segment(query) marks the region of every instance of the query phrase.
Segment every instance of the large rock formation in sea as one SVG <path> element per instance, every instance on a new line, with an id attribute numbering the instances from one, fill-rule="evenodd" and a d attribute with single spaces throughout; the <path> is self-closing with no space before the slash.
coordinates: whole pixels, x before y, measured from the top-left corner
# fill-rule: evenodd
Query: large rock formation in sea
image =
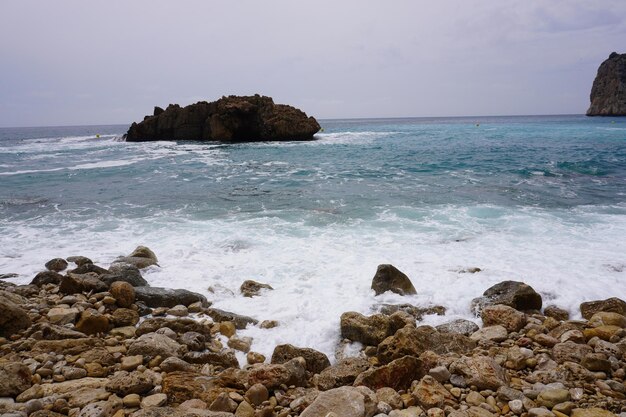
<path id="1" fill-rule="evenodd" d="M 626 54 L 620 54 L 613 52 L 600 66 L 593 84 L 590 96 L 591 104 L 587 112 L 587 116 L 626 116 Z"/>
<path id="2" fill-rule="evenodd" d="M 320 130 L 320 126 L 314 117 L 309 117 L 302 111 L 289 105 L 275 104 L 270 97 L 256 95 L 252 96 L 227 96 L 213 102 L 203 101 L 184 107 L 171 103 L 165 110 L 155 107 L 153 116 L 146 116 L 142 122 L 132 124 L 125 136 L 127 141 L 184 140 L 208 140 L 232 142 L 278 140 L 309 140 Z"/>

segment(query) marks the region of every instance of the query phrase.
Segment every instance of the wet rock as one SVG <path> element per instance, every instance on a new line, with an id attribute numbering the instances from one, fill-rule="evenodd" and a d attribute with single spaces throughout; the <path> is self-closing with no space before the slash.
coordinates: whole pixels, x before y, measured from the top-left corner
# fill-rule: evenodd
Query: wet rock
<path id="1" fill-rule="evenodd" d="M 59 258 L 54 258 L 47 262 L 46 261 L 45 267 L 50 271 L 58 272 L 62 271 L 66 269 L 68 265 L 68 263 L 65 259 Z"/>
<path id="2" fill-rule="evenodd" d="M 229 368 L 233 367 L 238 368 L 239 364 L 234 352 L 231 350 L 224 349 L 219 352 L 206 351 L 200 352 L 189 352 L 184 355 L 183 359 L 188 362 L 194 364 L 210 364 L 223 367 L 224 368 Z"/>
<path id="3" fill-rule="evenodd" d="M 390 316 L 397 312 L 404 312 L 410 315 L 414 320 L 421 321 L 425 315 L 445 315 L 446 308 L 442 306 L 419 307 L 406 303 L 402 304 L 380 304 L 379 311 L 381 314 L 390 315 Z"/>
<path id="4" fill-rule="evenodd" d="M 209 303 L 203 295 L 182 289 L 173 289 L 165 288 L 140 286 L 142 287 L 135 287 L 135 295 L 136 299 L 143 302 L 149 307 L 173 307 L 177 305 L 182 305 L 187 306 L 194 303 L 199 302 L 206 306 Z"/>
<path id="5" fill-rule="evenodd" d="M 493 305 L 489 306 L 485 306 L 481 312 L 481 317 L 485 326 L 502 325 L 509 332 L 516 332 L 523 328 L 526 323 L 526 317 L 523 313 L 511 307 L 504 305 Z"/>
<path id="6" fill-rule="evenodd" d="M 472 309 L 477 312 L 480 312 L 484 306 L 500 304 L 506 305 L 520 311 L 537 310 L 541 310 L 542 302 L 541 296 L 531 287 L 523 282 L 513 281 L 503 281 L 491 287 L 484 292 L 482 297 L 477 298 L 472 301 Z"/>
<path id="7" fill-rule="evenodd" d="M 31 320 L 26 311 L 16 304 L 4 296 L 0 296 L 0 337 L 9 337 L 23 329 L 27 329 L 31 324 Z"/>
<path id="8" fill-rule="evenodd" d="M 92 260 L 86 257 L 82 256 L 70 256 L 65 259 L 69 262 L 75 263 L 77 266 L 81 266 L 87 264 L 93 264 Z"/>
<path id="9" fill-rule="evenodd" d="M 250 324 L 254 325 L 258 324 L 258 320 L 254 319 L 254 318 L 222 310 L 214 308 L 207 308 L 206 313 L 216 322 L 231 322 L 235 325 L 236 329 L 244 329 Z"/>
<path id="10" fill-rule="evenodd" d="M 601 311 L 608 312 L 613 312 L 618 313 L 623 315 L 626 314 L 626 302 L 618 298 L 614 297 L 609 299 L 592 301 L 580 303 L 580 310 L 583 317 L 588 320 L 596 313 Z"/>
<path id="11" fill-rule="evenodd" d="M 30 369 L 25 364 L 16 362 L 0 362 L 0 397 L 16 397 L 24 391 L 31 387 L 32 383 L 31 379 L 32 375 Z"/>
<path id="12" fill-rule="evenodd" d="M 415 288 L 407 276 L 392 265 L 386 264 L 382 264 L 378 266 L 375 276 L 372 281 L 371 287 L 377 296 L 387 291 L 391 291 L 401 295 L 412 295 L 417 293 Z"/>
<path id="13" fill-rule="evenodd" d="M 476 342 L 463 335 L 451 333 L 441 333 L 429 326 L 421 326 L 417 328 L 408 326 L 399 330 L 392 336 L 390 336 L 378 345 L 377 352 L 378 359 L 384 364 L 405 356 L 418 356 L 425 351 L 429 350 L 439 354 L 449 353 L 453 352 L 462 354 L 470 351 L 476 346 Z"/>
<path id="14" fill-rule="evenodd" d="M 406 356 L 395 360 L 386 365 L 364 371 L 356 378 L 353 385 L 358 386 L 362 385 L 375 390 L 380 388 L 387 387 L 397 390 L 405 390 L 409 388 L 412 381 L 424 376 L 425 372 L 424 365 L 420 359 L 410 356 Z"/>
<path id="15" fill-rule="evenodd" d="M 183 346 L 165 335 L 154 333 L 149 333 L 141 336 L 131 343 L 128 349 L 128 355 L 141 355 L 145 357 L 152 358 L 159 356 L 163 358 L 173 357 L 171 356 L 177 357 L 182 354 L 184 350 Z"/>
<path id="16" fill-rule="evenodd" d="M 158 260 L 155 254 L 148 248 L 144 246 L 138 246 L 130 255 L 122 257 L 117 258 L 112 264 L 129 264 L 141 269 L 154 265 L 158 265 Z"/>
<path id="17" fill-rule="evenodd" d="M 450 366 L 450 373 L 457 374 L 463 376 L 468 385 L 474 385 L 479 389 L 487 389 L 496 390 L 501 386 L 507 384 L 507 376 L 503 369 L 497 364 L 493 358 L 482 356 L 465 357 L 465 356 L 453 362 Z"/>
<path id="18" fill-rule="evenodd" d="M 150 391 L 154 387 L 154 383 L 152 379 L 143 373 L 135 371 L 131 372 L 123 371 L 119 371 L 109 378 L 108 382 L 106 384 L 106 390 L 117 394 L 121 396 L 125 396 L 129 394 L 144 394 Z"/>
<path id="19" fill-rule="evenodd" d="M 75 326 L 77 330 L 88 335 L 108 332 L 110 324 L 108 318 L 104 315 L 95 310 L 90 309 L 82 312 L 78 321 Z"/>
<path id="20" fill-rule="evenodd" d="M 471 321 L 462 319 L 457 319 L 452 321 L 435 327 L 438 332 L 443 333 L 454 333 L 469 336 L 475 332 L 479 329 L 478 325 Z"/>
<path id="21" fill-rule="evenodd" d="M 368 361 L 362 358 L 346 358 L 341 360 L 335 365 L 330 366 L 322 371 L 317 378 L 315 384 L 319 390 L 323 391 L 346 385 L 352 385 L 357 376 L 368 369 L 370 365 Z"/>
<path id="22" fill-rule="evenodd" d="M 116 281 L 111 284 L 109 290 L 111 296 L 115 299 L 118 306 L 123 308 L 127 308 L 131 307 L 135 300 L 135 292 L 134 287 L 130 284 L 126 282 L 120 281 Z"/>
<path id="23" fill-rule="evenodd" d="M 155 332 L 162 328 L 168 328 L 179 334 L 183 334 L 187 332 L 193 332 L 201 334 L 208 337 L 211 333 L 211 326 L 201 323 L 196 320 L 189 318 L 159 318 L 152 317 L 144 320 L 137 329 L 137 334 L 141 336 L 141 335 Z"/>
<path id="24" fill-rule="evenodd" d="M 314 401 L 299 415 L 302 417 L 327 417 L 329 414 L 344 417 L 372 417 L 376 412 L 376 407 L 366 403 L 366 397 L 357 388 L 351 387 L 341 387 L 320 393 Z"/>
<path id="25" fill-rule="evenodd" d="M 99 277 L 109 272 L 109 270 L 96 265 L 92 263 L 85 263 L 80 265 L 76 268 L 68 271 L 68 275 L 70 273 L 78 275 L 82 275 L 89 274 L 89 275 Z"/>
<path id="26" fill-rule="evenodd" d="M 34 285 L 40 287 L 46 284 L 54 284 L 58 285 L 61 281 L 64 276 L 54 271 L 45 271 L 37 274 L 29 284 Z"/>
<path id="27" fill-rule="evenodd" d="M 100 276 L 101 280 L 108 285 L 111 285 L 115 281 L 125 282 L 135 287 L 149 286 L 147 281 L 142 276 L 138 268 L 132 265 L 120 263 L 111 265 L 108 273 Z"/>
<path id="28" fill-rule="evenodd" d="M 368 345 L 376 346 L 389 336 L 393 334 L 393 330 L 389 316 L 381 314 L 375 314 L 371 316 L 365 316 L 356 312 L 347 312 L 342 314 L 340 319 L 341 333 L 342 337 Z"/>
<path id="29" fill-rule="evenodd" d="M 306 362 L 306 370 L 314 374 L 320 373 L 325 369 L 330 366 L 330 362 L 327 356 L 323 353 L 310 348 L 301 348 L 288 344 L 275 346 L 271 359 L 271 363 L 276 364 L 282 364 L 297 357 L 303 357 Z"/>
<path id="30" fill-rule="evenodd" d="M 258 296 L 262 290 L 274 290 L 269 284 L 260 283 L 252 280 L 247 280 L 242 283 L 240 290 L 241 294 L 245 297 L 251 297 Z"/>
<path id="31" fill-rule="evenodd" d="M 78 294 L 84 292 L 102 292 L 107 290 L 108 286 L 103 282 L 93 273 L 79 274 L 68 273 L 68 274 L 62 277 L 59 286 L 59 291 L 64 294 Z"/>
<path id="32" fill-rule="evenodd" d="M 544 308 L 544 315 L 547 317 L 551 317 L 558 321 L 566 321 L 569 319 L 569 315 L 568 311 L 558 307 L 554 305 L 550 305 Z"/>
<path id="33" fill-rule="evenodd" d="M 441 408 L 454 405 L 455 401 L 451 393 L 442 385 L 429 375 L 427 375 L 422 377 L 420 381 L 415 388 L 412 393 L 416 400 L 419 406 L 426 410 L 436 407 Z"/>

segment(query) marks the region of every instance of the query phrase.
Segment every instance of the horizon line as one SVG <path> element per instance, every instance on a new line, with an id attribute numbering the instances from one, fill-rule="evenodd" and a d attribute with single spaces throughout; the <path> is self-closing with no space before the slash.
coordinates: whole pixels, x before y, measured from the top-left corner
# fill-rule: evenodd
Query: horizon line
<path id="1" fill-rule="evenodd" d="M 571 116 L 586 116 L 586 113 L 555 113 L 553 114 L 522 114 L 500 115 L 479 115 L 457 116 L 402 116 L 380 117 L 348 117 L 326 118 L 315 118 L 319 121 L 347 121 L 370 120 L 395 120 L 418 119 L 459 119 L 482 118 L 494 118 L 517 117 L 535 117 L 542 116 L 546 117 Z M 10 126 L 0 126 L 0 129 L 35 128 L 49 128 L 72 127 L 85 127 L 108 126 L 130 126 L 133 122 L 129 123 L 112 123 L 104 124 L 100 123 L 94 124 L 71 124 L 49 125 L 32 125 Z"/>

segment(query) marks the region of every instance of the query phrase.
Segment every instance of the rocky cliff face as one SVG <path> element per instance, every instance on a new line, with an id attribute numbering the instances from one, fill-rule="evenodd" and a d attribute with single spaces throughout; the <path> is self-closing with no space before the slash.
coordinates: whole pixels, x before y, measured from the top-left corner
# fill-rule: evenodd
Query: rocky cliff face
<path id="1" fill-rule="evenodd" d="M 600 66 L 592 87 L 590 98 L 591 104 L 587 112 L 587 116 L 626 116 L 626 54 L 618 54 L 614 51 Z"/>
<path id="2" fill-rule="evenodd" d="M 299 109 L 287 105 L 275 104 L 270 97 L 255 95 L 253 96 L 232 96 L 224 97 L 214 102 L 200 102 L 184 107 L 171 103 L 165 110 L 155 107 L 153 116 L 146 116 L 142 122 L 132 124 L 125 136 L 127 141 L 184 140 L 210 140 L 231 142 L 277 140 L 310 140 L 321 128 L 315 118 L 309 117 Z"/>

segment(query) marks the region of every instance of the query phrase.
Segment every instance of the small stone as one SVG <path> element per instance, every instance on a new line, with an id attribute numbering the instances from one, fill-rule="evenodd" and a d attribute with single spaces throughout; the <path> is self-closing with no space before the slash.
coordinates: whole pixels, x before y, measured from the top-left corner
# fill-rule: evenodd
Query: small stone
<path id="1" fill-rule="evenodd" d="M 251 405 L 258 406 L 269 398 L 269 393 L 267 388 L 262 384 L 258 383 L 251 386 L 246 392 L 244 397 Z"/>
<path id="2" fill-rule="evenodd" d="M 278 327 L 279 323 L 278 321 L 274 320 L 265 320 L 261 322 L 260 327 L 263 329 L 269 329 L 273 328 Z"/>
<path id="3" fill-rule="evenodd" d="M 444 366 L 436 366 L 438 367 L 431 368 L 429 371 L 429 375 L 430 375 L 438 381 L 438 382 L 443 383 L 449 380 L 451 374 L 448 369 Z"/>
<path id="4" fill-rule="evenodd" d="M 245 401 L 242 401 L 238 406 L 235 412 L 235 416 L 238 417 L 254 417 L 255 413 L 254 409 L 250 404 Z"/>
<path id="5" fill-rule="evenodd" d="M 73 308 L 55 307 L 50 309 L 46 315 L 50 323 L 58 325 L 64 325 L 70 323 L 74 323 L 79 313 L 79 309 Z"/>
<path id="6" fill-rule="evenodd" d="M 265 362 L 265 356 L 259 353 L 251 351 L 247 353 L 246 357 L 248 364 L 252 365 L 257 363 L 261 363 Z"/>
<path id="7" fill-rule="evenodd" d="M 569 319 L 569 315 L 568 311 L 558 307 L 554 305 L 550 305 L 544 308 L 544 316 L 553 318 L 558 321 L 565 321 Z"/>
<path id="8" fill-rule="evenodd" d="M 183 317 L 188 315 L 189 314 L 188 309 L 186 306 L 182 305 L 177 305 L 167 310 L 167 314 L 172 315 L 178 317 Z"/>
<path id="9" fill-rule="evenodd" d="M 139 365 L 143 364 L 143 356 L 141 355 L 136 355 L 132 356 L 128 356 L 123 358 L 121 362 L 121 366 L 122 370 L 129 371 L 136 369 Z"/>
<path id="10" fill-rule="evenodd" d="M 234 335 L 228 340 L 228 346 L 233 349 L 246 353 L 249 352 L 252 342 L 252 338 L 248 337 L 238 337 Z"/>
<path id="11" fill-rule="evenodd" d="M 125 308 L 129 308 L 134 303 L 135 299 L 135 289 L 130 283 L 122 281 L 116 281 L 111 284 L 109 291 L 119 307 Z"/>
<path id="12" fill-rule="evenodd" d="M 219 322 L 219 332 L 223 335 L 230 338 L 230 337 L 234 335 L 236 331 L 236 328 L 234 323 L 229 321 Z"/>
<path id="13" fill-rule="evenodd" d="M 564 389 L 549 389 L 541 392 L 537 397 L 536 401 L 539 406 L 544 406 L 551 409 L 556 405 L 570 400 L 570 394 L 568 390 Z"/>
<path id="14" fill-rule="evenodd" d="M 519 399 L 515 399 L 508 402 L 509 407 L 512 412 L 517 415 L 520 415 L 524 410 L 523 402 Z"/>
<path id="15" fill-rule="evenodd" d="M 189 399 L 191 400 L 187 400 L 180 404 L 179 408 L 183 410 L 188 409 L 205 409 L 207 408 L 207 404 L 203 401 L 199 399 Z"/>
<path id="16" fill-rule="evenodd" d="M 146 397 L 142 399 L 140 405 L 142 409 L 153 407 L 159 407 L 163 405 L 167 402 L 167 395 L 163 393 L 158 393 Z"/>
<path id="17" fill-rule="evenodd" d="M 141 402 L 141 397 L 137 394 L 127 394 L 122 400 L 125 407 L 132 408 L 136 408 L 140 406 Z"/>

